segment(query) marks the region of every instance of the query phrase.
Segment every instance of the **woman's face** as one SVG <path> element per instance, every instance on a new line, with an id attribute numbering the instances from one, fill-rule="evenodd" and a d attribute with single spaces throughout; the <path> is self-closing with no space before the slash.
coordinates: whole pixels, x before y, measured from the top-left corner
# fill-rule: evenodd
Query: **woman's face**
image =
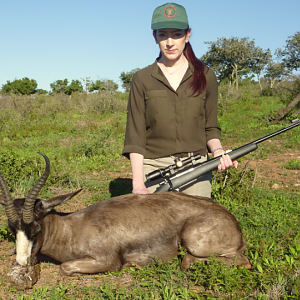
<path id="1" fill-rule="evenodd" d="M 154 32 L 154 37 L 161 51 L 163 58 L 163 60 L 166 59 L 170 61 L 176 61 L 180 59 L 183 53 L 184 47 L 185 49 L 185 44 L 189 41 L 190 33 L 191 33 L 190 29 L 186 30 L 176 29 L 159 29 Z"/>

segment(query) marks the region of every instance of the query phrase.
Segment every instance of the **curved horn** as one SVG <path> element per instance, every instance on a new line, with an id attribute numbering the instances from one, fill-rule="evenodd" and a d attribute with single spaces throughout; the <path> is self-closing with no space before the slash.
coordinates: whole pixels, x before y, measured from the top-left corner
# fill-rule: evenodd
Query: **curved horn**
<path id="1" fill-rule="evenodd" d="M 18 215 L 15 209 L 12 198 L 7 185 L 0 172 L 0 187 L 2 191 L 3 196 L 4 194 L 5 209 L 8 220 L 13 223 L 14 222 L 18 219 Z"/>
<path id="2" fill-rule="evenodd" d="M 40 154 L 44 157 L 46 163 L 46 167 L 44 172 L 36 184 L 31 190 L 28 194 L 25 200 L 23 211 L 23 221 L 27 224 L 31 223 L 34 219 L 34 215 L 33 211 L 36 198 L 44 185 L 50 173 L 50 162 L 48 158 L 45 154 L 38 152 Z"/>

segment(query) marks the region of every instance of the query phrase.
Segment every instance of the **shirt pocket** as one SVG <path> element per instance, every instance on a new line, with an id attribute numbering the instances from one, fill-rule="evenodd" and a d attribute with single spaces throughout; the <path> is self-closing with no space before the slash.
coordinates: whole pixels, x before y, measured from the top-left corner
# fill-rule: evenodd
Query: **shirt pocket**
<path id="1" fill-rule="evenodd" d="M 165 90 L 150 90 L 145 92 L 145 98 L 146 116 L 149 120 L 150 119 L 156 118 L 158 114 L 158 110 L 162 108 L 167 97 L 167 91 Z"/>
<path id="2" fill-rule="evenodd" d="M 204 93 L 201 94 L 197 96 L 191 96 L 191 92 L 190 90 L 186 90 L 186 98 L 185 113 L 187 118 L 193 118 L 201 117 L 205 116 L 205 112 L 206 98 Z"/>

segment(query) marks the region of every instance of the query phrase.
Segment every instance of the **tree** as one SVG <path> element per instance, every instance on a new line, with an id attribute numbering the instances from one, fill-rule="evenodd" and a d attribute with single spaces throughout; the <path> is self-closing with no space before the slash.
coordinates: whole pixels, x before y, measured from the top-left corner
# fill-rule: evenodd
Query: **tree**
<path id="1" fill-rule="evenodd" d="M 134 69 L 129 72 L 122 72 L 119 78 L 121 79 L 123 83 L 122 86 L 125 90 L 125 92 L 129 92 L 131 86 L 132 78 L 135 73 L 141 69 L 137 68 L 135 69 Z"/>
<path id="2" fill-rule="evenodd" d="M 229 38 L 220 38 L 216 41 L 204 42 L 210 45 L 209 50 L 200 59 L 214 70 L 220 82 L 225 78 L 229 78 L 231 83 L 235 77 L 236 87 L 238 91 L 238 81 L 240 75 L 245 75 L 252 72 L 253 73 L 267 64 L 271 54 L 269 48 L 267 51 L 255 46 L 254 40 L 249 40 L 248 37 L 242 38 L 233 37 Z"/>
<path id="3" fill-rule="evenodd" d="M 105 89 L 104 84 L 104 82 L 100 80 L 96 80 L 94 83 L 92 80 L 89 91 L 91 92 L 96 91 L 100 92 L 100 91 Z"/>
<path id="4" fill-rule="evenodd" d="M 286 41 L 286 45 L 284 49 L 277 49 L 277 57 L 282 60 L 282 63 L 291 71 L 300 69 L 300 30 L 293 35 L 288 37 Z M 292 110 L 295 106 L 300 104 L 300 89 L 299 80 L 295 81 L 297 82 L 296 88 L 293 89 L 293 93 L 291 94 L 297 94 L 293 100 L 286 106 L 282 112 L 278 114 L 277 121 L 281 118 L 286 114 Z M 294 113 L 299 115 L 300 111 L 299 106 L 298 105 L 298 110 Z"/>
<path id="5" fill-rule="evenodd" d="M 78 80 L 72 80 L 71 84 L 67 86 L 67 87 L 64 93 L 68 95 L 70 95 L 75 92 L 81 92 L 83 91 L 83 87 L 80 81 Z"/>
<path id="6" fill-rule="evenodd" d="M 119 87 L 117 83 L 116 83 L 112 80 L 107 79 L 103 81 L 103 88 L 102 86 L 101 90 L 111 91 L 109 92 L 115 92 L 117 91 Z"/>
<path id="7" fill-rule="evenodd" d="M 91 92 L 98 91 L 98 92 L 103 91 L 107 91 L 114 92 L 118 90 L 119 85 L 112 80 L 107 79 L 103 80 L 99 80 L 99 79 L 95 81 L 90 80 L 89 77 L 86 79 L 81 78 L 84 82 L 86 86 L 86 90 L 87 92 Z"/>
<path id="8" fill-rule="evenodd" d="M 262 86 L 261 80 L 261 76 L 265 71 L 266 66 L 270 61 L 271 63 L 271 53 L 268 48 L 267 52 L 268 51 L 269 51 L 267 55 L 263 58 L 258 61 L 257 62 L 253 67 L 252 65 L 251 72 L 252 72 L 257 76 L 258 82 L 261 90 L 263 89 Z"/>
<path id="9" fill-rule="evenodd" d="M 91 86 L 93 82 L 92 81 L 90 78 L 91 77 L 84 77 L 86 78 L 81 78 L 81 79 L 83 82 L 84 83 L 86 92 L 89 93 L 90 91 Z"/>
<path id="10" fill-rule="evenodd" d="M 17 79 L 11 82 L 9 81 L 8 80 L 6 84 L 2 85 L 1 93 L 11 93 L 24 95 L 28 95 L 36 93 L 37 84 L 36 80 L 25 77 L 26 78 L 18 79 Z"/>
<path id="11" fill-rule="evenodd" d="M 57 80 L 54 82 L 50 84 L 50 86 L 52 90 L 52 94 L 64 93 L 65 94 L 70 95 L 75 92 L 81 92 L 83 91 L 83 87 L 81 82 L 78 80 L 72 80 L 72 81 L 69 85 L 69 81 L 66 79 L 62 80 Z"/>
<path id="12" fill-rule="evenodd" d="M 288 37 L 286 41 L 286 45 L 284 49 L 277 49 L 277 53 L 279 59 L 280 58 L 285 66 L 290 70 L 296 70 L 300 69 L 300 30 L 293 35 Z"/>
<path id="13" fill-rule="evenodd" d="M 272 90 L 276 83 L 279 84 L 284 78 L 290 74 L 290 71 L 286 68 L 284 64 L 280 63 L 277 63 L 273 61 L 270 61 L 266 67 L 266 73 L 265 78 L 269 79 L 270 83 L 270 87 Z"/>
<path id="14" fill-rule="evenodd" d="M 43 89 L 37 89 L 36 92 L 36 94 L 40 95 L 44 95 L 48 94 L 48 91 Z"/>
<path id="15" fill-rule="evenodd" d="M 52 93 L 55 94 L 61 93 L 65 93 L 65 92 L 67 89 L 68 83 L 69 83 L 67 79 L 63 79 L 65 80 L 57 80 L 54 82 L 50 84 L 51 90 L 52 88 Z"/>

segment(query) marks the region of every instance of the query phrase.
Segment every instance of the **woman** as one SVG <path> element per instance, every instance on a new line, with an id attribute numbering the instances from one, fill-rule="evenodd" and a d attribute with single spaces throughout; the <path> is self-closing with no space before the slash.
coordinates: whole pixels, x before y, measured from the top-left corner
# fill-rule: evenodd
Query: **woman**
<path id="1" fill-rule="evenodd" d="M 202 156 L 200 161 L 207 161 L 207 149 L 211 152 L 214 157 L 222 155 L 218 169 L 220 171 L 229 169 L 233 167 L 237 168 L 237 161 L 232 162 L 229 156 L 225 152 L 220 141 L 221 131 L 217 121 L 217 102 L 218 94 L 216 77 L 212 70 L 206 67 L 195 55 L 189 42 L 191 32 L 185 8 L 174 3 L 168 3 L 156 8 L 153 14 L 152 23 L 153 36 L 160 49 L 160 55 L 153 64 L 135 73 L 133 78 L 128 102 L 127 123 L 124 147 L 122 154 L 131 160 L 133 193 L 144 194 L 154 192 L 160 180 L 153 182 L 145 182 L 145 175 L 152 171 L 172 165 L 178 159 L 200 154 Z M 179 189 L 187 194 L 211 197 L 211 173 Z"/>

